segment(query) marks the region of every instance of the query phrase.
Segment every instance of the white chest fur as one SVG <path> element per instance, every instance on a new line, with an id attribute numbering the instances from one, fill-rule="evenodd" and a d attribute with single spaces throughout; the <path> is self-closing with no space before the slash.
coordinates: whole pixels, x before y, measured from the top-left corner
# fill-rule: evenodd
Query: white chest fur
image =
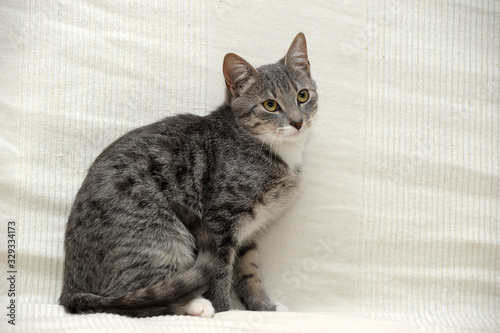
<path id="1" fill-rule="evenodd" d="M 299 193 L 299 183 L 300 177 L 299 173 L 292 171 L 290 175 L 286 181 L 288 185 L 286 188 L 279 186 L 277 186 L 266 194 L 262 204 L 258 204 L 253 211 L 253 216 L 249 216 L 239 221 L 239 225 L 236 231 L 236 237 L 239 245 L 243 245 L 249 241 L 256 238 L 259 234 L 264 229 L 271 223 L 277 220 L 297 197 Z"/>
<path id="2" fill-rule="evenodd" d="M 291 139 L 280 140 L 275 142 L 267 135 L 257 137 L 269 146 L 289 167 L 289 174 L 284 178 L 279 181 L 280 185 L 277 185 L 265 194 L 262 203 L 253 208 L 253 216 L 249 216 L 241 220 L 236 230 L 236 237 L 240 245 L 245 243 L 254 238 L 271 223 L 278 219 L 282 213 L 286 210 L 297 196 L 299 192 L 300 174 L 300 167 L 305 145 L 309 138 L 310 131 Z"/>
<path id="3" fill-rule="evenodd" d="M 275 141 L 276 137 L 269 135 L 261 135 L 257 136 L 260 140 L 269 145 L 273 152 L 277 154 L 283 161 L 287 163 L 290 168 L 293 169 L 300 166 L 302 162 L 303 153 L 306 143 L 310 139 L 311 131 L 306 129 L 305 133 L 301 133 L 299 136 Z"/>
<path id="4" fill-rule="evenodd" d="M 295 168 L 301 165 L 302 161 L 303 152 L 305 144 L 305 139 L 300 140 L 302 141 L 296 142 L 283 142 L 280 146 L 276 147 L 275 152 L 288 164 L 291 169 Z"/>

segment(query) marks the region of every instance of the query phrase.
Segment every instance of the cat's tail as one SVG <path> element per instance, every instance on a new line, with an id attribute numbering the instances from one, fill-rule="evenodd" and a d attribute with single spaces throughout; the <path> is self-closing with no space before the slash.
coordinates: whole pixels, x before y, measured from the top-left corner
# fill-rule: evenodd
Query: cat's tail
<path id="1" fill-rule="evenodd" d="M 120 296 L 108 297 L 87 293 L 76 293 L 61 300 L 61 304 L 65 306 L 69 312 L 76 313 L 99 312 L 114 313 L 136 317 L 144 317 L 169 314 L 184 314 L 184 309 L 188 303 L 206 292 L 216 282 L 217 262 L 217 254 L 216 245 L 213 234 L 205 222 L 197 215 L 181 204 L 171 202 L 170 205 L 179 218 L 192 234 L 196 242 L 198 253 L 192 268 L 168 278 L 152 286 L 140 289 Z"/>

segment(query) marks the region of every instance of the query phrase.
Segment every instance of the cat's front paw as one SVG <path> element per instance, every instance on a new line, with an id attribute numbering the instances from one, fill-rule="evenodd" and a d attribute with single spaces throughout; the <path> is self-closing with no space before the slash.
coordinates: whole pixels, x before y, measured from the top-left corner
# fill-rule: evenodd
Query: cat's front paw
<path id="1" fill-rule="evenodd" d="M 215 297 L 215 299 L 214 299 L 207 297 L 211 302 L 214 308 L 216 313 L 223 312 L 231 310 L 230 302 L 229 298 L 224 298 L 219 296 L 221 295 L 216 295 L 220 297 Z"/>
<path id="2" fill-rule="evenodd" d="M 188 315 L 202 317 L 210 318 L 214 316 L 215 311 L 210 301 L 204 298 L 200 297 L 193 300 L 185 306 L 185 313 Z"/>
<path id="3" fill-rule="evenodd" d="M 251 303 L 247 302 L 243 302 L 246 306 L 247 310 L 254 311 L 277 311 L 276 306 L 276 305 L 271 303 L 268 301 L 260 301 L 258 302 L 253 302 Z"/>
<path id="4" fill-rule="evenodd" d="M 285 312 L 289 311 L 288 307 L 283 304 L 278 302 L 274 302 L 274 310 L 277 312 Z"/>

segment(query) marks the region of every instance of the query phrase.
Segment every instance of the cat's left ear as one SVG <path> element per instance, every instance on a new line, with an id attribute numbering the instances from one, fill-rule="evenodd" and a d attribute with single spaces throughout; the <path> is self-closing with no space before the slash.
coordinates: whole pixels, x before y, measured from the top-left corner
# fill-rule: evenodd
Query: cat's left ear
<path id="1" fill-rule="evenodd" d="M 284 64 L 303 71 L 309 72 L 310 64 L 308 58 L 306 41 L 305 37 L 303 33 L 299 33 L 294 39 L 284 59 Z"/>

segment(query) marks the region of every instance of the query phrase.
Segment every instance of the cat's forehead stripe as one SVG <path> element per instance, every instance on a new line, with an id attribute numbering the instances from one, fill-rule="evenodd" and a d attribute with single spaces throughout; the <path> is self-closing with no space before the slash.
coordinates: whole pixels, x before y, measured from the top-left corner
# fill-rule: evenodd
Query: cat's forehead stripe
<path id="1" fill-rule="evenodd" d="M 283 68 L 274 68 L 269 70 L 265 74 L 268 80 L 271 84 L 269 90 L 274 99 L 278 96 L 278 92 L 288 92 L 292 90 L 298 91 L 298 87 L 295 81 L 291 76 L 290 73 Z"/>
<path id="2" fill-rule="evenodd" d="M 272 98 L 276 99 L 277 97 L 276 85 L 274 83 L 270 88 L 270 92 L 272 96 Z"/>
<path id="3" fill-rule="evenodd" d="M 298 88 L 296 84 L 296 80 L 295 80 L 291 77 L 289 72 L 288 71 L 284 71 L 289 83 L 293 88 L 293 89 L 298 90 Z M 292 89 L 291 87 L 288 89 Z"/>
<path id="4" fill-rule="evenodd" d="M 287 76 L 282 74 L 286 73 L 286 71 L 284 71 L 281 69 L 280 68 L 279 73 L 276 73 L 276 81 L 275 81 L 279 86 L 280 90 L 284 92 L 289 90 L 290 88 L 289 80 Z"/>

